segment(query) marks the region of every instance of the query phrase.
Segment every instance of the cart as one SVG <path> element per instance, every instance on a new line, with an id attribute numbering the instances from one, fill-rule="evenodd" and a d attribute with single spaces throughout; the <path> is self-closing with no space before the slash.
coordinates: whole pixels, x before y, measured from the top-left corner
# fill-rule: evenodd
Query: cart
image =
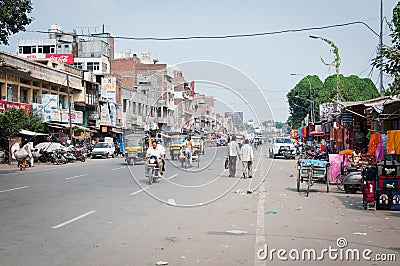
<path id="1" fill-rule="evenodd" d="M 299 159 L 297 167 L 298 168 L 297 187 L 297 191 L 300 192 L 300 183 L 305 182 L 307 187 L 306 190 L 306 195 L 308 198 L 310 187 L 314 185 L 314 183 L 326 184 L 326 188 L 327 194 L 329 191 L 329 184 L 328 171 L 330 164 L 326 161 L 314 159 Z"/>
<path id="2" fill-rule="evenodd" d="M 196 147 L 193 149 L 192 160 L 192 165 L 193 163 L 197 164 L 198 169 L 200 167 L 200 163 L 201 151 L 200 147 Z"/>
<path id="3" fill-rule="evenodd" d="M 201 153 L 200 149 L 194 148 L 193 151 L 191 159 L 191 163 L 190 165 L 192 165 L 196 164 L 199 169 L 200 165 L 200 161 Z M 183 168 L 187 169 L 189 165 L 189 160 L 188 154 L 185 152 L 185 148 L 183 147 L 181 150 L 180 156 L 179 157 L 181 161 L 182 168 Z"/>

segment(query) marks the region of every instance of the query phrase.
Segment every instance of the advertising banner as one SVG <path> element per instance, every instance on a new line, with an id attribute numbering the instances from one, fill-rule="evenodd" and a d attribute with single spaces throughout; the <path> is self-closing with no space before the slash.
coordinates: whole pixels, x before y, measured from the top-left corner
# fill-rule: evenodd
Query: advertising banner
<path id="1" fill-rule="evenodd" d="M 102 78 L 101 85 L 101 97 L 107 99 L 109 102 L 116 103 L 116 78 L 114 77 L 109 77 L 107 78 Z"/>
<path id="2" fill-rule="evenodd" d="M 73 54 L 47 54 L 46 53 L 45 58 L 48 58 L 56 60 L 61 62 L 65 64 L 73 64 L 74 62 L 74 58 Z"/>
<path id="3" fill-rule="evenodd" d="M 2 100 L 0 100 L 0 113 L 2 113 L 5 111 L 3 110 L 21 109 L 25 109 L 28 114 L 30 113 L 30 107 L 33 105 L 29 104 L 15 102 L 11 102 Z"/>

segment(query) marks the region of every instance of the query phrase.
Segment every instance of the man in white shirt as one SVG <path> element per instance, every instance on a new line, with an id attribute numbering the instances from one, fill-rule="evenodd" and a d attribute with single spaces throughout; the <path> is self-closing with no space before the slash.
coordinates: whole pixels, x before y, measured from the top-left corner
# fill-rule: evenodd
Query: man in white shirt
<path id="1" fill-rule="evenodd" d="M 160 170 L 160 172 L 159 176 L 163 175 L 162 174 L 163 165 L 162 160 L 164 159 L 165 155 L 165 149 L 158 147 L 157 143 L 154 139 L 152 142 L 152 146 L 149 147 L 146 154 L 146 158 L 145 167 L 146 175 L 148 175 L 148 169 L 149 159 L 151 156 L 155 156 L 157 159 L 157 163 Z"/>
<path id="2" fill-rule="evenodd" d="M 236 137 L 232 135 L 231 140 L 228 144 L 227 149 L 227 155 L 229 158 L 229 177 L 234 177 L 236 172 L 236 165 L 237 157 L 239 157 L 239 161 L 241 159 L 240 154 L 240 149 L 238 144 L 236 141 Z"/>
<path id="3" fill-rule="evenodd" d="M 241 149 L 242 160 L 243 170 L 243 177 L 244 179 L 248 178 L 252 178 L 252 166 L 254 158 L 253 150 L 252 146 L 249 145 L 249 141 L 250 140 L 246 139 Z"/>

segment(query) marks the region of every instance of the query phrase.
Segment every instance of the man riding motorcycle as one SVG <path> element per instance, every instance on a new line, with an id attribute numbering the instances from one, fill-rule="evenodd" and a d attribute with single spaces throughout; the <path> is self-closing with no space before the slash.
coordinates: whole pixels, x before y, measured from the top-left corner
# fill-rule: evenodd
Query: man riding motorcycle
<path id="1" fill-rule="evenodd" d="M 146 154 L 146 158 L 145 167 L 146 176 L 148 176 L 149 172 L 148 163 L 149 165 L 149 159 L 151 156 L 155 156 L 157 159 L 157 161 L 156 162 L 160 170 L 159 171 L 159 176 L 160 178 L 163 174 L 163 161 L 165 157 L 165 149 L 160 145 L 158 145 L 156 140 L 154 140 L 153 139 L 152 144 L 148 149 Z"/>

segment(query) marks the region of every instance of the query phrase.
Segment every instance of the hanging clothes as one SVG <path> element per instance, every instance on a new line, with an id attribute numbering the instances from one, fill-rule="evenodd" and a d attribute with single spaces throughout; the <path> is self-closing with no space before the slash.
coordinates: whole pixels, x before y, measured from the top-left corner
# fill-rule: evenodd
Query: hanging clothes
<path id="1" fill-rule="evenodd" d="M 371 134 L 369 145 L 368 154 L 375 157 L 377 148 L 379 144 L 381 141 L 381 135 L 379 133 L 375 132 Z"/>
<path id="2" fill-rule="evenodd" d="M 375 162 L 378 162 L 385 159 L 384 147 L 382 139 L 381 140 L 379 143 L 375 152 Z"/>
<path id="3" fill-rule="evenodd" d="M 391 130 L 387 131 L 387 150 L 388 154 L 400 154 L 400 130 Z"/>

